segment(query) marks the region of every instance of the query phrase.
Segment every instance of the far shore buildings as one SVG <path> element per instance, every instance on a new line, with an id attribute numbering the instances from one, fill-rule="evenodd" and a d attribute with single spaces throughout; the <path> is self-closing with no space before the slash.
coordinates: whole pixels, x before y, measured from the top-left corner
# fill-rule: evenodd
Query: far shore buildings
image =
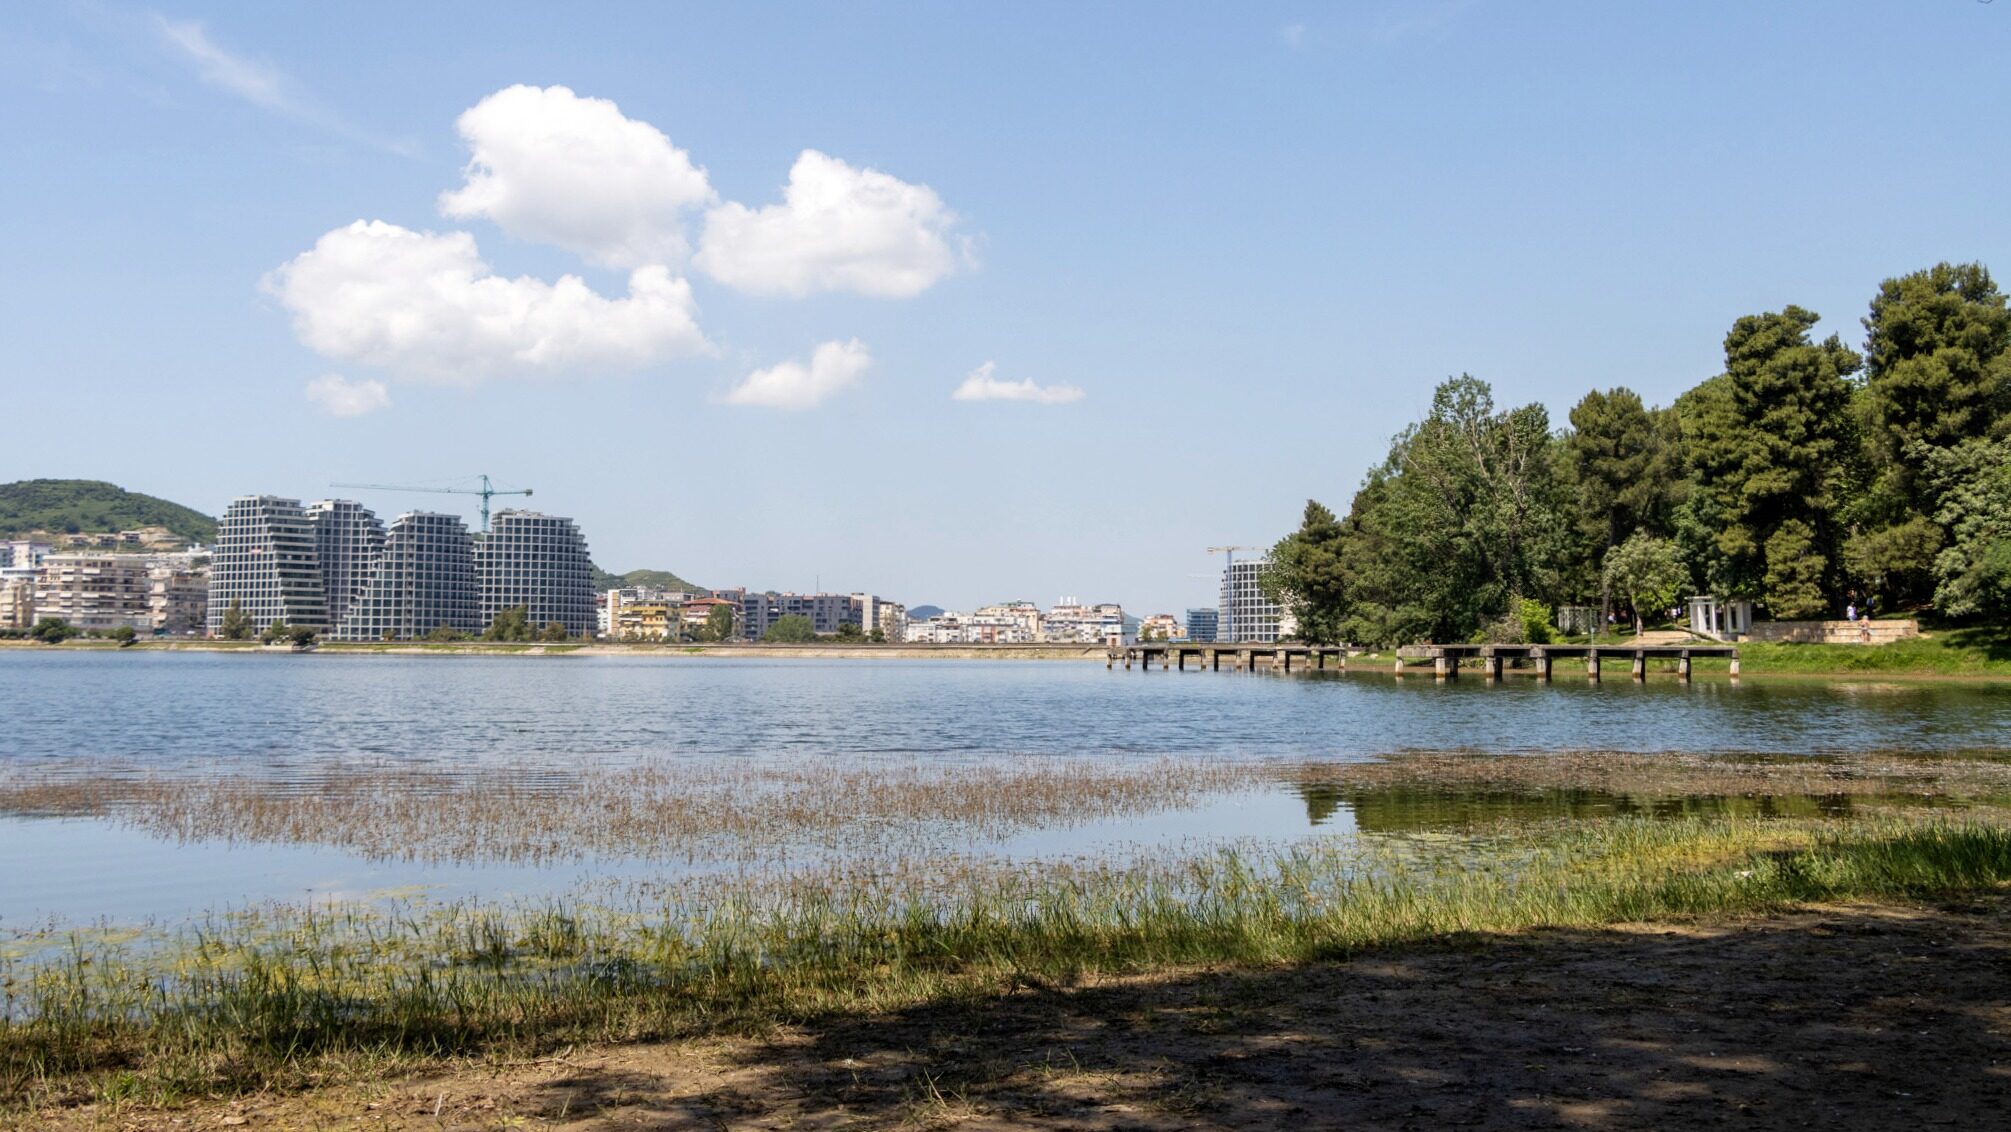
<path id="1" fill-rule="evenodd" d="M 1187 623 L 1187 640 L 1196 643 L 1213 643 L 1217 641 L 1219 622 L 1219 609 L 1211 608 L 1191 608 L 1186 611 Z"/>
<path id="2" fill-rule="evenodd" d="M 1143 618 L 1140 622 L 1137 633 L 1137 639 L 1143 641 L 1170 641 L 1182 639 L 1183 631 L 1179 621 L 1173 614 L 1156 614 Z"/>
<path id="3" fill-rule="evenodd" d="M 1066 596 L 1043 613 L 1033 602 L 1018 600 L 982 607 L 968 613 L 948 611 L 920 621 L 908 621 L 901 639 L 909 643 L 946 644 L 1099 644 L 1122 643 L 1129 639 L 1122 606 L 1114 603 L 1085 604 Z"/>
<path id="4" fill-rule="evenodd" d="M 235 500 L 220 520 L 207 589 L 206 629 L 216 636 L 232 603 L 240 605 L 254 634 L 279 621 L 351 641 L 415 639 L 443 630 L 473 634 L 483 632 L 501 611 L 522 605 L 534 632 L 556 622 L 571 636 L 589 636 L 595 631 L 595 601 L 587 543 L 571 519 L 511 509 L 496 514 L 492 532 L 478 541 L 458 516 L 418 511 L 402 514 L 386 528 L 371 511 L 350 500 L 322 500 L 303 507 L 298 500 L 256 494 Z"/>

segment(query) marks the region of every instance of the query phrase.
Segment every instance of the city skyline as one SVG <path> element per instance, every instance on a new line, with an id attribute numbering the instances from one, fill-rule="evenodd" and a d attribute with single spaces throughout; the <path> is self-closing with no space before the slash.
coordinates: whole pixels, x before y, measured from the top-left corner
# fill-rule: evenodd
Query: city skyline
<path id="1" fill-rule="evenodd" d="M 101 478 L 219 515 L 246 481 L 311 500 L 337 482 L 444 483 L 483 469 L 592 530 L 601 567 L 671 569 L 699 585 L 874 592 L 959 610 L 1014 595 L 1107 594 L 1140 613 L 1177 612 L 1215 599 L 1218 543 L 1266 545 L 1291 530 L 1308 494 L 1338 510 L 1445 376 L 1471 371 L 1508 404 L 1547 403 L 1554 427 L 1584 388 L 1627 384 L 1658 404 L 1721 368 L 1718 344 L 1736 316 L 1799 302 L 1851 342 L 1877 280 L 1945 260 L 2011 264 L 1994 194 L 2011 161 L 1987 143 L 2011 11 L 1976 3 L 1655 9 L 1432 3 L 992 11 L 687 9 L 485 10 L 478 21 L 427 9 L 72 5 L 0 13 L 5 115 L 34 170 L 1 186 L 11 410 L 36 423 L 0 456 L 0 479 Z M 629 207 L 547 174 L 553 137 L 593 139 L 598 183 L 633 177 Z M 358 280 L 386 283 L 424 332 L 401 337 L 380 307 L 352 301 Z M 1953 75 L 1964 98 L 1930 84 L 1865 84 L 1864 73 Z M 492 300 L 536 312 L 494 328 L 477 318 Z M 76 444 L 80 404 L 117 444 Z M 1185 446 L 1235 453 L 1217 465 L 1178 457 Z M 346 492 L 389 517 L 410 507 Z"/>

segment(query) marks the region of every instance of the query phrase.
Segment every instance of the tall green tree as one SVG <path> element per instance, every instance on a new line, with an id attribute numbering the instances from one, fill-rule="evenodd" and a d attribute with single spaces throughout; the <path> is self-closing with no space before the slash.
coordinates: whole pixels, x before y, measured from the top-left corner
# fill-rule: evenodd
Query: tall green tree
<path id="1" fill-rule="evenodd" d="M 224 640 L 247 640 L 252 634 L 252 626 L 240 600 L 234 598 L 225 611 L 220 621 L 219 634 Z"/>
<path id="2" fill-rule="evenodd" d="M 1637 531 L 1624 542 L 1608 550 L 1603 557 L 1603 574 L 1607 589 L 1624 597 L 1633 614 L 1637 634 L 1644 629 L 1647 610 L 1664 610 L 1675 601 L 1688 578 L 1688 571 L 1674 542 Z"/>
<path id="3" fill-rule="evenodd" d="M 1930 452 L 1924 472 L 1941 503 L 1936 519 L 1950 531 L 1949 544 L 1937 555 L 1935 603 L 1940 611 L 1955 617 L 1979 616 L 2002 622 L 2011 621 L 2011 438 L 1994 440 L 1972 439 Z"/>
<path id="4" fill-rule="evenodd" d="M 1268 597 L 1289 609 L 1297 622 L 1299 638 L 1312 643 L 1331 644 L 1342 641 L 1342 624 L 1346 608 L 1346 577 L 1341 524 L 1333 512 L 1315 500 L 1307 500 L 1300 528 L 1273 546 L 1261 583 Z"/>
<path id="5" fill-rule="evenodd" d="M 1820 616 L 1842 587 L 1835 520 L 1850 429 L 1844 415 L 1850 396 L 1849 376 L 1859 368 L 1860 358 L 1836 337 L 1813 343 L 1807 331 L 1819 320 L 1816 313 L 1792 305 L 1782 311 L 1739 318 L 1725 340 L 1726 370 L 1722 383 L 1694 400 L 1695 429 L 1687 419 L 1685 439 L 1707 523 L 1715 527 L 1716 579 L 1729 594 L 1758 598 L 1778 618 Z M 1802 561 L 1773 560 L 1791 554 Z"/>
<path id="6" fill-rule="evenodd" d="M 1937 554 L 1953 533 L 1933 518 L 1942 502 L 1928 469 L 1938 455 L 1968 441 L 2003 435 L 2011 416 L 2011 307 L 1982 264 L 1941 265 L 1884 281 L 1863 323 L 1867 332 L 1866 380 L 1858 403 L 1868 465 L 1865 488 L 1850 515 L 1853 532 L 1846 546 L 1847 563 L 1860 579 L 1901 605 L 1924 602 L 1936 585 Z"/>
<path id="7" fill-rule="evenodd" d="M 1621 388 L 1588 393 L 1570 412 L 1571 429 L 1564 439 L 1565 465 L 1575 497 L 1574 509 L 1589 569 L 1566 579 L 1565 590 L 1580 590 L 1588 574 L 1596 574 L 1603 581 L 1604 557 L 1638 530 L 1664 537 L 1672 531 L 1676 482 L 1680 477 L 1679 461 L 1665 425 L 1631 389 Z M 1601 609 L 1610 608 L 1611 587 L 1600 584 Z"/>
<path id="8" fill-rule="evenodd" d="M 482 639 L 488 641 L 515 642 L 530 641 L 534 634 L 529 621 L 527 605 L 517 605 L 499 611 L 483 634 Z"/>
<path id="9" fill-rule="evenodd" d="M 729 640 L 733 637 L 735 620 L 734 610 L 728 605 L 714 605 L 708 613 L 705 628 L 706 640 L 720 642 Z"/>

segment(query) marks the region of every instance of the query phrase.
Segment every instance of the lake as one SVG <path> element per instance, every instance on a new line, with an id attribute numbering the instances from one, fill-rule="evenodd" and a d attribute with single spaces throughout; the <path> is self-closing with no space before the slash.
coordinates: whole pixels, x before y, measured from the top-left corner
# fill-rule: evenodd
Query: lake
<path id="1" fill-rule="evenodd" d="M 172 922 L 243 903 L 424 893 L 437 897 L 613 899 L 667 877 L 902 862 L 942 853 L 965 859 L 1096 861 L 1169 846 L 1361 836 L 1351 800 L 1295 786 L 1285 767 L 1414 751 L 1758 752 L 1797 757 L 1877 750 L 1940 752 L 2011 747 L 2011 687 L 1953 682 L 1677 681 L 1397 681 L 1382 673 L 1144 673 L 1071 662 L 726 660 L 701 658 L 313 655 L 1 650 L 0 668 L 0 930 L 77 923 Z"/>

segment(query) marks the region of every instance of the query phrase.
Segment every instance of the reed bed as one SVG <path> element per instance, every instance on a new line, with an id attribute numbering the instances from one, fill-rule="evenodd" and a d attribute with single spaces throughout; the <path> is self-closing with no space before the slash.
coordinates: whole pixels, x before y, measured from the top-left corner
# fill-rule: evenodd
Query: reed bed
<path id="1" fill-rule="evenodd" d="M 180 841 L 317 844 L 345 849 L 373 859 L 547 864 L 612 857 L 733 863 L 770 862 L 792 851 L 907 856 L 970 840 L 998 840 L 1031 829 L 1068 827 L 1108 817 L 1185 809 L 1212 795 L 1259 785 L 1266 774 L 1256 765 L 1181 759 L 1110 760 L 1026 756 L 1008 761 L 840 760 L 775 763 L 750 760 L 667 760 L 612 767 L 497 766 L 452 771 L 350 763 L 297 768 L 284 777 L 211 769 L 165 773 L 92 761 L 57 762 L 0 771 L 0 814 L 104 818 Z"/>
<path id="2" fill-rule="evenodd" d="M 292 767 L 284 776 L 213 767 L 161 770 L 97 759 L 54 760 L 0 767 L 0 815 L 98 817 L 178 841 L 317 844 L 381 860 L 547 865 L 612 858 L 789 868 L 848 858 L 885 862 L 931 858 L 1030 831 L 1186 809 L 1239 790 L 1334 788 L 1352 798 L 1415 792 L 1522 795 L 1591 791 L 1642 798 L 1799 796 L 1942 804 L 2011 799 L 2011 756 L 2002 752 L 1920 755 L 1891 752 L 1809 757 L 1572 752 L 1537 756 L 1412 752 L 1365 763 L 1244 762 L 1195 758 L 1112 759 L 1023 757 L 963 763 L 914 759 L 798 761 L 668 759 L 618 766 L 495 765 L 452 770 L 348 762 Z"/>
<path id="3" fill-rule="evenodd" d="M 1270 964 L 1323 960 L 1367 948 L 1450 936 L 1766 910 L 1804 902 L 1951 892 L 2011 881 L 2011 831 L 1993 810 L 1962 817 L 1901 816 L 1840 822 L 1625 819 L 1504 836 L 1314 843 L 1284 850 L 1224 849 L 1111 869 L 1005 869 L 926 899 L 889 882 L 836 886 L 799 880 L 756 892 L 702 884 L 651 907 L 440 905 L 264 907 L 213 917 L 138 941 L 75 936 L 23 941 L 35 950 L 0 962 L 0 1098 L 16 1106 L 86 1097 L 167 1102 L 193 1095 L 302 1085 L 353 1072 L 447 1057 L 531 1055 L 574 1043 L 746 1031 L 841 1011 L 877 1011 L 934 997 L 993 994 L 1017 984 L 1211 963 Z"/>

